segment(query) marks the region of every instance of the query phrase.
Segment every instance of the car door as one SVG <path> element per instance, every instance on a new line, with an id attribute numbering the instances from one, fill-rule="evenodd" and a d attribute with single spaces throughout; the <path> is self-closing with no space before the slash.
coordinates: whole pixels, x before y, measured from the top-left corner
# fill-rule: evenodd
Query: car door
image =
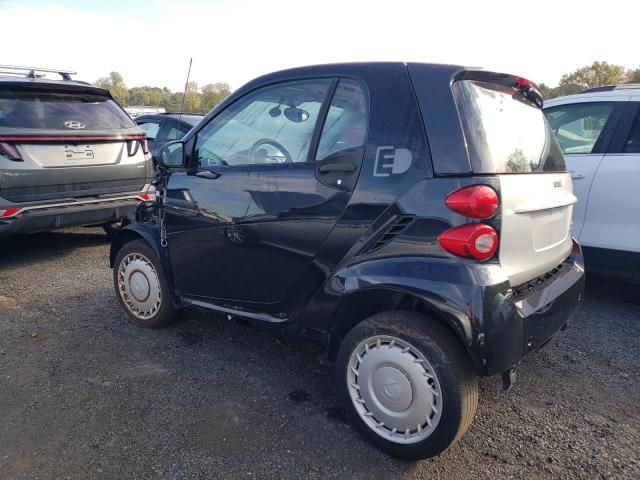
<path id="1" fill-rule="evenodd" d="M 571 174 L 574 194 L 578 197 L 578 202 L 574 208 L 573 217 L 572 234 L 580 240 L 588 207 L 590 192 L 595 175 L 619 118 L 621 109 L 615 101 L 598 100 L 590 98 L 552 106 L 545 109 L 545 113 L 553 131 L 564 154 L 567 167 Z"/>
<path id="2" fill-rule="evenodd" d="M 214 299 L 237 304 L 280 304 L 294 290 L 299 297 L 306 291 L 314 291 L 322 280 L 305 274 L 346 207 L 357 178 L 364 151 L 367 123 L 367 102 L 362 86 L 351 80 L 312 79 L 287 82 L 260 88 L 241 97 L 203 126 L 196 134 L 189 168 L 170 177 L 167 190 L 166 217 L 169 247 L 176 288 L 183 296 Z"/>
<path id="3" fill-rule="evenodd" d="M 640 190 L 638 186 L 640 175 L 640 98 L 625 104 L 625 110 L 617 129 L 596 173 L 591 189 L 589 203 L 581 236 L 581 240 L 585 246 L 632 252 L 640 252 L 640 219 L 637 211 L 640 206 Z"/>

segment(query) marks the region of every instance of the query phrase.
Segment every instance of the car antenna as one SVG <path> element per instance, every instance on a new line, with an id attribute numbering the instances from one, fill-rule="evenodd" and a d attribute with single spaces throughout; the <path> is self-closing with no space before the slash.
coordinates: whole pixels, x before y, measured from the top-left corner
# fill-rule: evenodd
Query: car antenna
<path id="1" fill-rule="evenodd" d="M 192 56 L 190 59 L 186 80 L 183 95 L 182 103 L 179 114 L 178 121 L 180 123 L 181 119 L 183 113 L 186 95 L 187 91 L 187 87 L 189 82 L 190 73 L 192 64 Z M 175 140 L 177 140 L 179 131 L 180 130 L 176 129 L 176 136 Z"/>

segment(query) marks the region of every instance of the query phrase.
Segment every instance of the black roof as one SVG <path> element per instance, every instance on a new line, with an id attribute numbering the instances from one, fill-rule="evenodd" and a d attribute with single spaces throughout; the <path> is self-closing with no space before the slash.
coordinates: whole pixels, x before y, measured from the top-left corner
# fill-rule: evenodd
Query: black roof
<path id="1" fill-rule="evenodd" d="M 192 126 L 196 125 L 205 115 L 199 114 L 183 114 L 172 112 L 169 113 L 145 114 L 136 117 L 135 120 L 137 122 L 141 120 L 162 120 L 167 118 L 167 117 L 179 120 Z"/>

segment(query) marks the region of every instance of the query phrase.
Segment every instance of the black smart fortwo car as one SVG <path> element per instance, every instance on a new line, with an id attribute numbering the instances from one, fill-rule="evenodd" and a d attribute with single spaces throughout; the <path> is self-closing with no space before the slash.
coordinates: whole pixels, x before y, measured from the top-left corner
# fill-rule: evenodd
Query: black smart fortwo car
<path id="1" fill-rule="evenodd" d="M 225 100 L 180 141 L 168 143 L 160 152 L 156 204 L 138 209 L 138 222 L 123 229 L 113 240 L 111 256 L 116 294 L 130 319 L 151 329 L 169 324 L 181 307 L 199 307 L 311 337 L 325 344 L 336 363 L 338 390 L 356 425 L 376 446 L 396 456 L 415 459 L 436 455 L 460 438 L 472 422 L 478 402 L 477 376 L 501 374 L 506 388 L 512 383 L 519 360 L 547 342 L 573 316 L 584 289 L 582 252 L 569 233 L 573 205 L 576 201 L 562 155 L 541 110 L 542 100 L 535 84 L 520 77 L 455 66 L 403 63 L 367 63 L 305 67 L 276 73 L 256 79 Z"/>

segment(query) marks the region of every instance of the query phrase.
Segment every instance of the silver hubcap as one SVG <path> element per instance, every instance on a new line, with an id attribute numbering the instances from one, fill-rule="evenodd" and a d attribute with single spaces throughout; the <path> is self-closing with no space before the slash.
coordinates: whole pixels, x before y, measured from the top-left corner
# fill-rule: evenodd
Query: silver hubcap
<path id="1" fill-rule="evenodd" d="M 120 295 L 128 309 L 136 318 L 147 319 L 153 317 L 160 308 L 162 299 L 160 283 L 155 269 L 153 265 L 144 255 L 137 253 L 131 253 L 122 259 L 118 271 L 118 286 Z"/>
<path id="2" fill-rule="evenodd" d="M 439 422 L 442 409 L 442 394 L 440 385 L 433 369 L 427 359 L 417 349 L 407 342 L 398 338 L 389 336 L 375 336 L 366 339 L 357 346 L 350 357 L 347 374 L 350 396 L 356 410 L 362 419 L 372 430 L 385 439 L 396 443 L 407 444 L 420 442 L 432 434 Z"/>

